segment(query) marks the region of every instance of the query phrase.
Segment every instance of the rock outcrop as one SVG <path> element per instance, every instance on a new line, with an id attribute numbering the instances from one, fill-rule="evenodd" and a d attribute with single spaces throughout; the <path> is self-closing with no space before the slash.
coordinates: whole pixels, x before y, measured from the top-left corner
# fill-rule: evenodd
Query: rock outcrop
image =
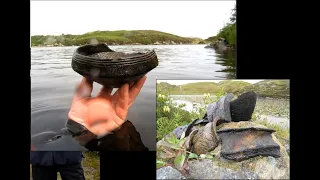
<path id="1" fill-rule="evenodd" d="M 289 173 L 290 167 L 289 157 L 284 146 L 280 145 L 280 151 L 281 157 L 275 158 L 270 156 L 266 157 L 257 157 L 246 160 L 240 162 L 236 162 L 227 160 L 220 156 L 221 146 L 219 145 L 216 150 L 218 154 L 212 159 L 188 160 L 189 168 L 189 176 L 185 177 L 179 172 L 172 170 L 173 168 L 164 167 L 157 170 L 157 179 L 184 179 L 182 178 L 191 179 L 290 179 Z M 280 143 L 274 135 L 272 135 L 274 139 L 277 143 Z"/>
<path id="2" fill-rule="evenodd" d="M 157 173 L 157 179 L 186 179 L 186 177 L 181 174 L 178 170 L 170 166 L 168 166 L 158 169 L 156 173 Z"/>
<path id="3" fill-rule="evenodd" d="M 221 156 L 221 144 L 214 149 L 215 155 L 213 159 L 204 159 L 190 160 L 188 161 L 189 169 L 189 176 L 183 176 L 179 171 L 174 168 L 164 167 L 157 170 L 157 179 L 224 179 L 289 179 L 290 169 L 290 158 L 286 148 L 279 141 L 272 133 L 272 140 L 280 146 L 280 157 L 276 158 L 271 156 L 262 157 L 264 156 L 259 156 L 238 162 L 226 159 Z M 239 122 L 225 123 L 219 126 L 218 129 L 231 128 L 242 128 L 242 126 L 250 124 L 257 128 L 266 128 L 265 126 L 246 121 L 247 122 Z M 160 145 L 161 143 L 157 144 Z"/>

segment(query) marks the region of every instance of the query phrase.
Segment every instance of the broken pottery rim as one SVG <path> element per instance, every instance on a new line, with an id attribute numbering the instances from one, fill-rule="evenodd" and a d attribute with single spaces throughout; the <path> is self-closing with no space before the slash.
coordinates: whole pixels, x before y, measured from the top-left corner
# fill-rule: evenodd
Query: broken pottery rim
<path id="1" fill-rule="evenodd" d="M 143 52 L 135 53 L 123 53 L 130 56 L 115 59 L 111 59 L 105 58 L 104 59 L 92 57 L 88 56 L 96 53 L 109 52 L 117 52 L 112 50 L 105 44 L 100 43 L 102 44 L 92 45 L 86 45 L 78 47 L 75 51 L 73 55 L 72 60 L 79 63 L 88 64 L 98 65 L 107 66 L 127 64 L 131 64 L 140 63 L 151 61 L 156 58 L 157 58 L 157 56 L 154 49 L 153 50 L 142 53 Z M 100 47 L 100 51 L 93 51 L 92 48 L 97 48 Z"/>
<path id="2" fill-rule="evenodd" d="M 223 133 L 236 132 L 251 131 L 263 131 L 271 133 L 277 132 L 273 129 L 264 128 L 256 127 L 249 127 L 247 128 L 231 128 L 227 129 L 217 130 L 217 133 Z"/>
<path id="3" fill-rule="evenodd" d="M 247 149 L 235 151 L 231 151 L 227 153 L 226 153 L 221 152 L 221 154 L 226 155 L 233 155 L 241 153 L 249 153 L 253 151 L 257 151 L 262 149 L 262 150 L 275 148 L 280 149 L 280 147 L 276 145 L 266 145 L 262 147 L 258 147 L 253 149 Z"/>
<path id="4" fill-rule="evenodd" d="M 86 45 L 79 47 L 76 49 L 72 58 L 71 66 L 73 70 L 83 76 L 90 77 L 95 81 L 98 78 L 104 79 L 112 81 L 122 81 L 119 79 L 128 78 L 130 79 L 125 81 L 129 82 L 134 81 L 141 75 L 141 77 L 149 72 L 158 66 L 158 59 L 156 54 L 154 50 L 147 53 L 131 53 L 137 55 L 127 58 L 127 57 L 120 59 L 103 59 L 91 57 L 89 55 L 101 52 L 116 52 L 109 48 L 106 44 L 101 43 L 94 45 Z M 89 69 L 98 69 L 99 73 L 97 76 L 93 77 Z M 78 52 L 82 50 L 82 55 Z M 83 54 L 87 54 L 88 56 L 84 55 Z"/>

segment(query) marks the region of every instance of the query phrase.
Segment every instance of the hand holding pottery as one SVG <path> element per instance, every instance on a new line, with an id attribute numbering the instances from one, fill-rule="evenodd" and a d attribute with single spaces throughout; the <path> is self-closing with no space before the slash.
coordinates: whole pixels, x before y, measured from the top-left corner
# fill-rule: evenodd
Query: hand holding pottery
<path id="1" fill-rule="evenodd" d="M 98 136 L 103 136 L 109 132 L 119 128 L 125 121 L 126 117 L 128 113 L 128 110 L 138 95 L 144 84 L 147 76 L 144 76 L 130 86 L 127 83 L 123 85 L 112 95 L 111 94 L 113 88 L 109 87 L 102 87 L 102 88 L 96 97 L 90 97 L 93 89 L 93 81 L 86 78 L 83 78 L 81 83 L 77 88 L 72 104 L 71 108 L 68 114 L 68 118 L 80 124 L 89 130 L 89 131 Z"/>

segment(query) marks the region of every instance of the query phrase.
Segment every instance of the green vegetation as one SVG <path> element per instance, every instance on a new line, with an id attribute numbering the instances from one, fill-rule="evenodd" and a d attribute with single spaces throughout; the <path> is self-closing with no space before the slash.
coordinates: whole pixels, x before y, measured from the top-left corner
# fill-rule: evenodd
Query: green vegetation
<path id="1" fill-rule="evenodd" d="M 198 117 L 198 114 L 194 113 L 191 113 L 182 109 L 185 105 L 177 106 L 176 105 L 171 98 L 168 97 L 168 92 L 167 92 L 161 87 L 157 86 L 157 106 L 156 110 L 157 120 L 157 138 L 156 136 L 157 141 L 161 140 L 163 137 L 171 132 L 177 127 L 181 125 L 185 125 L 188 124 L 194 119 Z"/>
<path id="2" fill-rule="evenodd" d="M 157 150 L 157 169 L 162 167 L 166 165 L 172 165 L 182 172 L 186 172 L 188 168 L 187 165 L 188 167 L 187 161 L 190 159 L 213 159 L 217 152 L 213 151 L 206 154 L 204 154 L 198 155 L 189 151 L 185 148 L 184 144 L 187 140 L 187 137 L 182 136 L 181 139 L 177 139 L 175 135 L 171 133 L 163 140 L 159 142 L 158 141 Z"/>
<path id="3" fill-rule="evenodd" d="M 206 41 L 202 40 L 197 43 L 199 44 L 206 44 Z"/>
<path id="4" fill-rule="evenodd" d="M 188 169 L 187 164 L 188 159 L 201 159 L 208 158 L 213 159 L 215 154 L 212 152 L 205 154 L 198 155 L 190 152 L 185 149 L 184 144 L 187 139 L 182 135 L 181 139 L 177 139 L 176 136 L 171 133 L 176 127 L 183 125 L 189 124 L 193 120 L 197 118 L 202 118 L 205 113 L 208 104 L 212 103 L 213 99 L 210 94 L 204 94 L 203 101 L 203 106 L 197 108 L 196 112 L 189 112 L 182 109 L 186 104 L 183 104 L 178 106 L 172 101 L 174 100 L 167 95 L 171 94 L 170 89 L 175 86 L 166 83 L 162 83 L 161 86 L 157 85 L 157 106 L 156 110 L 157 114 L 157 142 L 160 141 L 157 146 L 157 168 L 167 165 L 172 165 L 184 173 Z M 220 90 L 217 95 L 218 96 L 225 94 L 224 90 Z"/>
<path id="5" fill-rule="evenodd" d="M 151 44 L 196 44 L 203 43 L 203 40 L 199 38 L 192 38 L 182 37 L 175 35 L 163 32 L 151 30 L 134 30 L 130 31 L 124 30 L 117 31 L 98 31 L 90 32 L 80 35 L 63 34 L 58 36 L 54 36 L 46 35 L 48 36 L 39 35 L 31 36 L 31 46 L 66 46 L 90 44 L 93 40 L 97 40 L 98 42 L 105 43 L 112 45 L 138 44 L 148 45 Z"/>
<path id="6" fill-rule="evenodd" d="M 198 95 L 206 93 L 214 94 L 218 93 L 222 89 L 228 93 L 232 93 L 238 95 L 245 92 L 252 91 L 256 92 L 259 97 L 280 98 L 288 99 L 290 97 L 289 82 L 288 80 L 264 80 L 254 84 L 242 81 L 225 80 L 218 83 L 212 82 L 202 82 L 185 84 L 180 86 L 171 85 L 167 83 L 162 82 L 156 85 L 161 88 L 165 88 L 168 92 L 169 90 L 171 95 Z"/>
<path id="7" fill-rule="evenodd" d="M 84 152 L 84 157 L 82 162 L 83 170 L 84 168 L 84 173 L 86 180 L 99 180 L 100 178 L 100 158 L 98 154 L 98 152 Z M 32 167 L 30 164 L 30 180 L 32 180 Z M 61 180 L 61 177 L 59 173 L 58 174 L 58 180 Z"/>
<path id="8" fill-rule="evenodd" d="M 100 157 L 98 153 L 99 152 L 84 152 L 84 157 L 82 163 L 82 164 L 84 171 L 86 180 L 99 180 L 100 178 Z"/>
<path id="9" fill-rule="evenodd" d="M 220 29 L 219 33 L 215 36 L 209 37 L 209 38 L 205 40 L 213 43 L 220 38 L 224 38 L 227 41 L 229 46 L 234 47 L 236 46 L 236 3 L 235 6 L 233 10 L 232 9 L 232 14 L 230 18 L 230 22 L 229 22 L 221 29 Z"/>

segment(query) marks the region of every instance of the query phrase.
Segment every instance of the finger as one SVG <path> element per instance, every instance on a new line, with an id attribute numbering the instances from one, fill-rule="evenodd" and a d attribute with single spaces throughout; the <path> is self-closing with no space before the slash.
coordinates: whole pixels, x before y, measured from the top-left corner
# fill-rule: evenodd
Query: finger
<path id="1" fill-rule="evenodd" d="M 129 88 L 131 88 L 134 84 L 134 82 L 133 82 L 129 84 Z"/>
<path id="2" fill-rule="evenodd" d="M 88 79 L 84 77 L 83 77 L 81 82 L 76 89 L 75 96 L 74 95 L 74 100 L 77 100 L 85 98 L 90 97 L 93 89 L 93 81 Z"/>
<path id="3" fill-rule="evenodd" d="M 127 84 L 121 85 L 123 86 L 118 89 L 119 93 L 119 97 L 116 105 L 116 112 L 118 116 L 122 119 L 125 119 L 125 117 L 127 113 L 128 109 L 129 95 L 129 84 L 125 83 Z"/>
<path id="4" fill-rule="evenodd" d="M 113 95 L 114 99 L 117 99 L 119 96 L 119 91 L 117 90 Z M 129 90 L 134 84 L 134 82 L 133 82 L 129 84 Z"/>
<path id="5" fill-rule="evenodd" d="M 113 89 L 114 88 L 108 87 L 103 86 L 97 96 L 97 97 L 108 98 L 111 96 L 111 93 Z"/>
<path id="6" fill-rule="evenodd" d="M 140 92 L 140 91 L 142 88 L 147 78 L 146 76 L 145 76 L 141 78 L 132 85 L 129 91 L 129 106 L 131 106 L 131 105 L 134 101 L 136 97 L 137 97 Z"/>

